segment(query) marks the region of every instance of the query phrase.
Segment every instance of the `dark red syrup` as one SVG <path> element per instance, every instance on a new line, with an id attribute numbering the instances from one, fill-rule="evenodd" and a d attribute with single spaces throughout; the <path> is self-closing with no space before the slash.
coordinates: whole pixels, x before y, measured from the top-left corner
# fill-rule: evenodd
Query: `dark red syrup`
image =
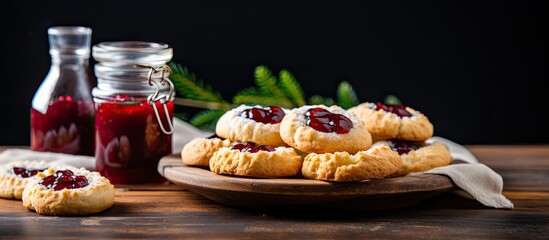
<path id="1" fill-rule="evenodd" d="M 37 151 L 47 151 L 71 154 L 93 156 L 94 152 L 94 140 L 93 136 L 94 130 L 94 107 L 91 101 L 87 102 L 77 101 L 70 96 L 62 97 L 50 102 L 45 115 L 31 107 L 31 149 Z"/>

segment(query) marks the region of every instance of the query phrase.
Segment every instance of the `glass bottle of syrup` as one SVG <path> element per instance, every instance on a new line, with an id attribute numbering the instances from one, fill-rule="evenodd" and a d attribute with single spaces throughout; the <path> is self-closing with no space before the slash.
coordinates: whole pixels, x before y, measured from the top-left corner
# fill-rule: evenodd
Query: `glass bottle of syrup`
<path id="1" fill-rule="evenodd" d="M 92 29 L 84 27 L 50 27 L 48 31 L 51 60 L 51 67 L 47 75 L 35 94 L 32 101 L 31 114 L 31 149 L 37 151 L 46 151 L 80 155 L 94 156 L 94 116 L 95 112 L 91 89 L 95 82 L 89 66 L 91 33 Z"/>

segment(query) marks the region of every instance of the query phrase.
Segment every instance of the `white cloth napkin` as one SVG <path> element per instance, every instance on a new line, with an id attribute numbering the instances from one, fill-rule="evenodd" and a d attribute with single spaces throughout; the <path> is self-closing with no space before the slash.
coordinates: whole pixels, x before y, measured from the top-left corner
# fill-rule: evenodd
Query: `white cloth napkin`
<path id="1" fill-rule="evenodd" d="M 484 164 L 476 163 L 469 164 L 456 164 L 432 169 L 425 172 L 422 174 L 438 174 L 447 176 L 462 190 L 456 190 L 455 193 L 461 196 L 474 199 L 486 206 L 497 208 L 511 209 L 514 207 L 512 202 L 502 195 L 503 183 L 502 177 Z"/>
<path id="2" fill-rule="evenodd" d="M 57 153 L 47 152 L 38 152 L 25 149 L 8 149 L 0 153 L 0 165 L 6 164 L 11 162 L 20 161 L 24 161 L 28 160 L 33 161 L 45 161 L 51 163 L 51 166 L 66 165 L 75 167 L 80 168 L 82 167 L 92 171 L 95 170 L 95 158 L 88 156 L 74 155 Z"/>
<path id="3" fill-rule="evenodd" d="M 458 195 L 463 197 L 475 199 L 484 205 L 489 207 L 509 209 L 514 208 L 513 203 L 502 195 L 503 183 L 502 177 L 497 173 L 485 165 L 478 162 L 475 156 L 465 147 L 447 139 L 435 136 L 428 140 L 427 143 L 433 143 L 437 142 L 445 145 L 449 148 L 454 164 L 447 166 L 432 169 L 422 173 L 412 173 L 416 175 L 421 174 L 436 174 L 448 176 L 460 190 L 453 191 Z M 465 162 L 465 164 L 459 164 L 459 162 Z"/>
<path id="4" fill-rule="evenodd" d="M 485 165 L 479 163 L 473 154 L 463 146 L 441 137 L 433 137 L 426 142 L 430 143 L 437 142 L 447 145 L 450 151 L 454 162 L 467 162 L 462 164 L 453 164 L 448 166 L 436 168 L 423 173 L 413 173 L 416 174 L 436 174 L 448 176 L 462 191 L 458 190 L 457 194 L 466 197 L 471 197 L 486 206 L 490 207 L 512 209 L 514 205 L 502 195 L 503 183 L 501 176 Z M 35 160 L 39 160 L 50 161 L 55 164 L 66 164 L 78 167 L 83 167 L 89 170 L 95 170 L 95 159 L 92 157 L 53 153 L 43 152 L 38 152 L 22 149 L 8 149 L 0 154 L 0 164 L 5 164 L 12 161 Z M 200 130 L 185 122 L 178 119 L 174 119 L 173 153 L 179 153 L 185 144 L 195 137 L 204 137 L 212 135 L 213 133 Z"/>

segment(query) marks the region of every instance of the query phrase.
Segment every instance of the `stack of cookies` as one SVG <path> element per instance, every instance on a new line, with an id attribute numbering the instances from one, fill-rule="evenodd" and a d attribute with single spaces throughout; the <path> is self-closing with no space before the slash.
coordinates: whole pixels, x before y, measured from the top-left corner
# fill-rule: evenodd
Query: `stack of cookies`
<path id="1" fill-rule="evenodd" d="M 400 105 L 383 104 L 379 102 L 377 103 L 363 103 L 348 110 L 358 116 L 364 123 L 376 142 L 373 146 L 388 146 L 401 155 L 402 159 L 402 167 L 390 176 L 403 176 L 413 172 L 422 172 L 437 167 L 449 165 L 452 159 L 448 148 L 444 145 L 439 143 L 435 143 L 431 145 L 426 144 L 425 141 L 433 136 L 434 128 L 426 116 L 420 112 L 408 107 Z"/>
<path id="2" fill-rule="evenodd" d="M 300 173 L 306 178 L 330 181 L 355 181 L 392 176 L 401 176 L 419 169 L 417 165 L 424 166 L 426 161 L 429 169 L 442 164 L 432 164 L 430 152 L 434 150 L 424 150 L 431 147 L 440 148 L 434 145 L 426 146 L 423 142 L 432 136 L 433 126 L 424 115 L 412 109 L 393 105 L 383 105 L 385 108 L 369 103 L 365 103 L 347 111 L 338 106 L 309 105 L 289 110 L 274 106 L 267 107 L 242 105 L 225 113 L 219 120 L 216 126 L 216 135 L 210 138 L 197 138 L 186 144 L 181 153 L 183 163 L 190 165 L 208 168 L 213 172 L 220 174 L 265 178 L 296 176 Z M 397 141 L 410 145 L 417 144 L 424 148 L 415 148 L 404 153 Z M 407 157 L 418 154 L 421 160 Z M 389 107 L 398 109 L 393 111 Z"/>
<path id="3" fill-rule="evenodd" d="M 185 145 L 181 153 L 182 159 L 185 164 L 208 168 L 213 172 L 220 174 L 265 178 L 296 176 L 299 172 L 303 161 L 301 156 L 281 139 L 280 132 L 281 121 L 285 118 L 286 110 L 275 106 L 266 107 L 256 106 L 251 107 L 242 105 L 225 113 L 218 121 L 216 128 L 216 136 L 209 138 L 197 138 Z"/>

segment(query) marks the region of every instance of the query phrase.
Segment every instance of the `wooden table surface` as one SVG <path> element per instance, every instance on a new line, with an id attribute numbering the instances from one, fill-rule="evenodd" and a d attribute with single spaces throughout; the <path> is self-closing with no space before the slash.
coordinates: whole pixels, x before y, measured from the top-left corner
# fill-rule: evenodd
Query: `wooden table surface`
<path id="1" fill-rule="evenodd" d="M 111 209 L 95 215 L 83 217 L 61 217 L 43 216 L 22 208 L 20 201 L 0 199 L 0 239 L 35 238 L 79 239 L 126 238 L 166 239 L 171 238 L 195 238 L 234 239 L 269 238 L 284 239 L 288 238 L 307 239 L 379 238 L 394 239 L 549 239 L 549 146 L 468 146 L 478 159 L 502 175 L 505 185 L 503 194 L 515 204 L 515 210 L 501 210 L 484 207 L 476 202 L 448 193 L 432 198 L 416 206 L 400 209 L 371 212 L 283 211 L 274 212 L 236 209 L 223 206 L 191 192 L 183 190 L 174 185 L 132 186 L 117 186 L 115 204 Z"/>

